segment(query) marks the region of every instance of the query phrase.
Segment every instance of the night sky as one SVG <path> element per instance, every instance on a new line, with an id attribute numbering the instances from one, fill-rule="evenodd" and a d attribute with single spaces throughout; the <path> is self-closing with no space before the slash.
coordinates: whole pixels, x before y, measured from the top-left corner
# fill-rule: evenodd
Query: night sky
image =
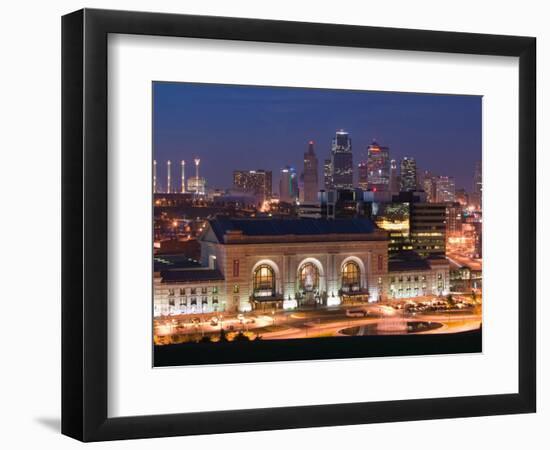
<path id="1" fill-rule="evenodd" d="M 287 165 L 294 166 L 299 174 L 303 168 L 303 154 L 309 140 L 315 140 L 315 150 L 319 163 L 319 182 L 323 182 L 322 161 L 330 155 L 331 141 L 337 129 L 347 130 L 352 138 L 354 167 L 366 154 L 366 148 L 374 138 L 379 144 L 390 147 L 390 158 L 399 160 L 404 156 L 415 156 L 419 170 L 429 170 L 438 175 L 447 175 L 456 177 L 456 187 L 471 191 L 475 162 L 481 159 L 481 96 L 467 96 L 269 87 L 184 83 L 155 82 L 153 86 L 153 153 L 158 165 L 157 177 L 161 188 L 166 186 L 166 160 L 172 160 L 172 187 L 179 190 L 180 160 L 186 160 L 186 177 L 194 175 L 193 157 L 200 156 L 201 176 L 206 177 L 208 187 L 228 188 L 232 186 L 232 170 L 237 169 L 264 169 L 273 171 L 273 191 L 278 192 L 279 169 Z"/>

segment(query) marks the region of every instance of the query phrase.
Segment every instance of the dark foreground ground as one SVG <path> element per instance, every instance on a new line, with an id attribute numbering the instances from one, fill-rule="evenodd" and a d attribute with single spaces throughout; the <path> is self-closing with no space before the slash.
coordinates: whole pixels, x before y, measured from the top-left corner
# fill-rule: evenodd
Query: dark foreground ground
<path id="1" fill-rule="evenodd" d="M 255 341 L 247 342 L 202 343 L 154 346 L 154 367 L 193 365 L 305 360 L 370 357 L 474 353 L 482 352 L 482 334 L 480 330 L 448 334 L 426 334 L 400 335 L 321 338 Z"/>

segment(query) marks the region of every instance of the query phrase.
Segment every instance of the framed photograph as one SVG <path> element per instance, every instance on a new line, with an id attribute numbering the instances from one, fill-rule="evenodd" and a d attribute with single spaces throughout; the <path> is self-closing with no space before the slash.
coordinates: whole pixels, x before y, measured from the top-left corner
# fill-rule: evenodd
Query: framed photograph
<path id="1" fill-rule="evenodd" d="M 536 38 L 246 19 L 84 9 L 62 17 L 62 160 L 63 166 L 62 433 L 83 441 L 92 441 L 535 412 L 536 389 L 535 234 Z"/>

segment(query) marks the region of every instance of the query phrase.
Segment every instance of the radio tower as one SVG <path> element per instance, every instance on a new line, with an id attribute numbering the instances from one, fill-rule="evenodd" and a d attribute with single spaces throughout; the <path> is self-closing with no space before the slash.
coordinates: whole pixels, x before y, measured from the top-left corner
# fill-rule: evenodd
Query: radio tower
<path id="1" fill-rule="evenodd" d="M 167 191 L 165 192 L 170 193 L 171 191 L 171 162 L 169 159 L 167 162 Z"/>
<path id="2" fill-rule="evenodd" d="M 185 185 L 185 162 L 183 159 L 181 162 L 181 193 L 185 193 L 186 192 Z"/>
<path id="3" fill-rule="evenodd" d="M 156 194 L 157 192 L 157 163 L 155 159 L 153 162 L 153 193 Z"/>

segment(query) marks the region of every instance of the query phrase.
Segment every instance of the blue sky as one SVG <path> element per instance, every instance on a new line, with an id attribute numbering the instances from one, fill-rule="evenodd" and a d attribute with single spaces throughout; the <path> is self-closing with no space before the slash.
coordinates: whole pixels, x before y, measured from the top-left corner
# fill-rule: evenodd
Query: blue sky
<path id="1" fill-rule="evenodd" d="M 346 129 L 352 138 L 354 166 L 364 157 L 366 148 L 373 139 L 390 148 L 390 158 L 399 160 L 404 156 L 415 156 L 419 168 L 441 175 L 455 176 L 457 186 L 471 190 L 475 162 L 481 159 L 481 119 L 482 97 L 468 96 L 293 88 L 184 83 L 155 82 L 153 88 L 153 154 L 158 163 L 158 177 L 162 187 L 165 183 L 165 166 L 168 159 L 173 161 L 173 179 L 179 179 L 179 163 L 183 158 L 187 163 L 187 176 L 191 176 L 192 160 L 197 155 L 201 160 L 201 172 L 210 187 L 231 187 L 233 169 L 264 169 L 273 171 L 273 191 L 277 191 L 279 170 L 286 165 L 294 166 L 300 173 L 303 163 L 303 155 L 309 140 L 315 140 L 315 150 L 320 163 L 319 171 L 322 175 L 322 160 L 329 156 L 331 141 L 337 129 Z"/>

